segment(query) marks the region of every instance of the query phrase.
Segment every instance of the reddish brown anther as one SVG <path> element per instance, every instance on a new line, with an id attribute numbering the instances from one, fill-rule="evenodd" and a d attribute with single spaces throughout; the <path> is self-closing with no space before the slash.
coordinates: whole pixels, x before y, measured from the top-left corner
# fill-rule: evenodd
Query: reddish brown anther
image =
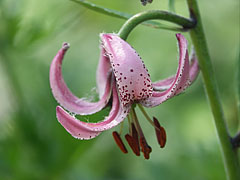
<path id="1" fill-rule="evenodd" d="M 138 140 L 136 143 L 136 141 L 133 137 L 128 134 L 126 134 L 125 137 L 129 145 L 134 153 L 138 156 L 140 156 L 140 149 L 138 143 L 139 145 Z"/>
<path id="2" fill-rule="evenodd" d="M 119 134 L 117 134 L 119 133 L 115 131 L 113 132 L 112 133 L 112 134 L 116 143 L 120 149 L 123 153 L 128 153 L 128 152 L 124 144 L 123 143 L 123 142 Z"/>
<path id="3" fill-rule="evenodd" d="M 166 142 L 166 133 L 165 129 L 161 126 L 158 120 L 154 117 L 153 117 L 155 128 L 155 130 L 158 142 L 161 148 L 163 148 L 165 146 Z"/>
<path id="4" fill-rule="evenodd" d="M 139 139 L 138 133 L 134 124 L 135 123 L 131 123 L 132 132 L 132 136 L 136 143 L 138 151 L 140 152 Z"/>
<path id="5" fill-rule="evenodd" d="M 141 149 L 144 155 L 145 159 L 149 159 L 150 156 L 148 155 L 150 154 L 152 150 L 150 146 L 148 145 L 144 136 L 140 137 L 140 143 Z"/>

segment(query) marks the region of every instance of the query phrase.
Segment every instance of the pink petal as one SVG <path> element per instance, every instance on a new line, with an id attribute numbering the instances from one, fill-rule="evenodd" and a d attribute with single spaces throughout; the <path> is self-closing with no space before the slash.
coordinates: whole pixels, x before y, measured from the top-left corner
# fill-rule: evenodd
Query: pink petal
<path id="1" fill-rule="evenodd" d="M 113 71 L 117 82 L 120 99 L 123 105 L 129 104 L 129 103 L 147 98 L 152 95 L 152 86 L 149 74 L 143 62 L 139 56 L 136 52 L 130 45 L 115 34 L 101 34 L 101 38 L 102 42 L 110 60 Z"/>
<path id="2" fill-rule="evenodd" d="M 72 93 L 68 88 L 62 76 L 61 68 L 62 66 L 62 61 L 65 53 L 69 47 L 69 44 L 65 43 L 64 43 L 62 48 L 59 51 L 53 60 L 51 64 L 50 71 L 50 84 L 52 91 L 53 94 L 55 98 L 63 107 L 72 112 L 83 115 L 95 113 L 105 107 L 108 102 L 111 95 L 111 77 L 110 75 L 108 79 L 106 84 L 105 82 L 105 90 L 104 94 L 101 99 L 97 102 L 89 102 L 85 100 L 81 99 L 80 99 L 74 95 Z"/>
<path id="3" fill-rule="evenodd" d="M 81 125 L 84 123 L 78 120 L 74 117 L 67 113 L 64 109 L 59 106 L 56 107 L 57 118 L 58 120 L 65 129 L 74 137 L 80 139 L 90 139 L 95 137 L 99 135 L 101 132 L 96 131 L 92 131 L 91 128 L 86 127 L 88 126 Z"/>
<path id="4" fill-rule="evenodd" d="M 197 77 L 199 73 L 199 68 L 198 61 L 196 57 L 195 51 L 193 50 L 191 54 L 190 62 L 189 77 L 189 83 L 187 83 L 187 86 L 191 85 L 195 80 Z M 153 87 L 154 90 L 159 91 L 168 90 L 166 89 L 170 88 L 175 78 L 176 77 L 172 76 L 167 78 L 166 79 L 160 80 L 156 82 L 152 83 Z M 183 88 L 184 89 L 187 87 Z"/>
<path id="5" fill-rule="evenodd" d="M 191 55 L 190 69 L 189 72 L 189 79 L 190 83 L 188 84 L 192 84 L 195 80 L 197 77 L 199 73 L 199 69 L 200 71 L 197 58 L 194 49 L 193 52 Z"/>
<path id="6" fill-rule="evenodd" d="M 96 78 L 97 80 L 97 85 L 99 94 L 99 98 L 102 98 L 105 92 L 106 84 L 108 80 L 109 70 L 110 72 L 111 67 L 109 58 L 106 56 L 106 52 L 105 49 L 101 47 L 101 51 L 100 58 L 97 70 Z"/>
<path id="7" fill-rule="evenodd" d="M 89 123 L 80 121 L 74 117 L 69 114 L 59 106 L 58 106 L 56 110 L 57 112 L 57 118 L 58 120 L 61 124 L 73 137 L 81 139 L 90 139 L 95 137 L 101 133 L 101 132 L 109 129 L 114 127 L 124 120 L 127 115 L 129 111 L 131 106 L 130 105 L 128 106 L 122 107 L 118 99 L 118 96 L 115 83 L 114 82 L 113 89 L 113 99 L 112 108 L 109 114 L 103 121 L 96 123 Z"/>
<path id="8" fill-rule="evenodd" d="M 151 85 L 153 85 L 153 89 L 159 91 L 165 90 L 169 88 L 170 88 L 175 78 L 176 77 L 172 76 L 170 77 L 169 77 L 165 79 L 155 82 Z"/>
<path id="9" fill-rule="evenodd" d="M 181 92 L 183 88 L 187 86 L 188 82 L 189 74 L 189 60 L 187 48 L 187 41 L 184 37 L 183 35 L 179 34 L 176 35 L 179 45 L 179 64 L 177 72 L 174 80 L 170 87 L 166 90 L 162 92 L 160 92 L 154 91 L 152 97 L 151 97 L 146 100 L 141 102 L 144 106 L 149 107 L 157 106 L 158 105 L 172 97 Z"/>

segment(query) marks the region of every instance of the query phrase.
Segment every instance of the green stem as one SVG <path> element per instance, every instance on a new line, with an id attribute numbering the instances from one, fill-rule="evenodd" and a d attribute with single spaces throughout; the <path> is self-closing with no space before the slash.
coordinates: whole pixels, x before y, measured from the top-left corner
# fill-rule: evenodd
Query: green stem
<path id="1" fill-rule="evenodd" d="M 240 51 L 237 53 L 239 53 L 238 55 L 237 70 L 237 79 L 236 77 L 237 83 L 237 94 L 236 92 L 237 96 L 237 102 L 238 116 L 238 130 L 240 130 Z M 239 43 L 239 50 L 240 48 L 240 41 Z"/>
<path id="2" fill-rule="evenodd" d="M 89 2 L 85 0 L 70 0 L 87 8 L 96 12 L 107 15 L 113 17 L 119 18 L 122 19 L 127 20 L 132 17 L 132 15 L 122 12 L 111 9 L 106 8 L 102 6 L 100 6 L 96 4 Z M 161 29 L 176 31 L 183 31 L 183 29 L 176 27 L 171 27 L 167 25 L 161 24 L 158 22 L 150 21 L 146 21 L 142 23 L 143 25 L 154 28 Z"/>
<path id="3" fill-rule="evenodd" d="M 214 75 L 213 68 L 209 54 L 205 37 L 202 25 L 201 19 L 196 0 L 187 0 L 188 5 L 191 17 L 192 18 L 197 20 L 197 24 L 195 28 L 190 30 L 191 38 L 195 48 L 201 70 L 204 82 L 206 91 L 210 104 L 214 118 L 215 125 L 220 144 L 221 149 L 225 167 L 226 173 L 229 180 L 236 180 L 240 179 L 240 175 L 239 168 L 238 159 L 234 151 L 231 143 L 229 134 L 227 128 L 220 100 L 216 83 L 216 80 Z"/>
<path id="4" fill-rule="evenodd" d="M 120 30 L 118 34 L 122 39 L 126 40 L 129 34 L 136 26 L 145 21 L 149 20 L 158 19 L 163 20 L 174 23 L 183 27 L 183 29 L 187 29 L 192 28 L 195 26 L 195 22 L 193 20 L 177 15 L 173 13 L 168 12 L 159 10 L 152 10 L 148 11 L 142 12 L 133 16 L 128 20 L 125 23 Z"/>

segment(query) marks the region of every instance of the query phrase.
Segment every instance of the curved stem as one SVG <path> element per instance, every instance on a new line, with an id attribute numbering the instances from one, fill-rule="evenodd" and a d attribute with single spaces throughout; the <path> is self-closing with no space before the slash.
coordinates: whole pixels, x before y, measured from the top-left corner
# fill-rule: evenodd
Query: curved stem
<path id="1" fill-rule="evenodd" d="M 139 13 L 133 16 L 128 20 L 125 23 L 120 30 L 118 34 L 122 39 L 126 40 L 130 32 L 139 24 L 145 21 L 149 20 L 158 19 L 174 23 L 178 25 L 182 26 L 182 28 L 186 30 L 194 27 L 196 23 L 195 24 L 194 20 L 190 19 L 177 15 L 173 13 L 168 12 L 159 10 L 149 10 L 151 11 L 147 11 Z"/>
<path id="2" fill-rule="evenodd" d="M 238 159 L 234 151 L 231 143 L 231 139 L 228 132 L 220 100 L 217 87 L 212 65 L 207 46 L 205 36 L 202 25 L 201 19 L 198 8 L 196 0 L 187 0 L 188 5 L 191 17 L 192 18 L 197 20 L 197 24 L 195 28 L 190 30 L 191 38 L 195 48 L 201 70 L 204 82 L 206 91 L 210 104 L 214 118 L 215 125 L 220 144 L 221 149 L 225 167 L 228 179 L 233 180 L 240 179 L 240 174 L 239 170 Z"/>

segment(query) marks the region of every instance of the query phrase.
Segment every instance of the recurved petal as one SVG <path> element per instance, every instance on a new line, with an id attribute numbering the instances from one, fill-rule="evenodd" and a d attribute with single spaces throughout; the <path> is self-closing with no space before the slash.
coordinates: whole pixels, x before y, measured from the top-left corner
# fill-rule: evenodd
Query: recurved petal
<path id="1" fill-rule="evenodd" d="M 106 54 L 106 52 L 104 48 L 102 47 L 101 46 L 101 50 L 99 62 L 96 75 L 97 85 L 98 90 L 99 94 L 99 98 L 102 98 L 104 95 L 106 87 L 105 87 L 108 80 L 109 71 L 111 70 L 111 67 L 109 59 Z"/>
<path id="2" fill-rule="evenodd" d="M 171 85 L 167 90 L 161 92 L 155 91 L 154 90 L 152 97 L 149 98 L 141 102 L 144 106 L 149 107 L 157 106 L 158 105 L 172 97 L 181 92 L 182 89 L 187 86 L 189 75 L 189 60 L 187 46 L 187 41 L 184 37 L 184 36 L 180 34 L 176 34 L 179 46 L 179 65 L 174 79 Z"/>
<path id="3" fill-rule="evenodd" d="M 190 67 L 189 71 L 189 75 L 188 80 L 184 87 L 180 89 L 177 90 L 176 95 L 180 94 L 181 93 L 189 86 L 194 82 L 197 77 L 199 73 L 199 68 L 198 63 L 195 52 L 194 50 L 191 55 Z"/>
<path id="4" fill-rule="evenodd" d="M 165 79 L 161 80 L 160 80 L 156 82 L 153 83 L 152 86 L 153 84 L 153 89 L 157 91 L 162 91 L 167 89 L 170 88 L 175 78 L 175 76 L 172 76 Z"/>
<path id="5" fill-rule="evenodd" d="M 130 108 L 130 106 L 122 107 L 119 101 L 115 85 L 114 83 L 113 88 L 113 99 L 112 108 L 109 114 L 103 121 L 96 123 L 89 123 L 80 121 L 74 117 L 72 116 L 59 106 L 58 106 L 56 110 L 57 112 L 57 118 L 58 120 L 61 124 L 73 137 L 81 139 L 90 139 L 95 137 L 101 133 L 101 132 L 109 129 L 114 127 L 124 120 L 128 113 Z"/>
<path id="6" fill-rule="evenodd" d="M 118 86 L 118 90 L 120 98 L 122 104 L 125 105 L 134 101 L 144 99 L 149 97 L 152 93 L 152 86 L 149 74 L 143 62 L 139 56 L 133 48 L 125 41 L 121 39 L 118 35 L 114 34 L 102 34 L 101 39 L 110 61 L 116 80 Z"/>
<path id="7" fill-rule="evenodd" d="M 189 76 L 189 81 L 187 85 L 188 86 L 192 84 L 195 80 L 197 77 L 199 73 L 199 67 L 197 58 L 194 50 L 193 49 L 190 57 L 190 61 Z M 161 91 L 166 90 L 171 87 L 172 84 L 175 78 L 175 76 L 172 76 L 165 79 L 157 81 L 152 83 L 154 91 Z M 183 88 L 184 89 L 187 87 Z"/>
<path id="8" fill-rule="evenodd" d="M 188 84 L 192 84 L 195 80 L 197 77 L 199 73 L 199 66 L 195 51 L 193 49 L 193 53 L 192 51 L 191 56 L 190 68 L 189 73 L 189 79 L 190 83 Z"/>
<path id="9" fill-rule="evenodd" d="M 60 123 L 74 138 L 83 139 L 91 139 L 97 136 L 102 132 L 98 131 L 92 131 L 92 129 L 84 125 L 84 122 L 82 122 L 78 120 L 74 117 L 72 116 L 61 107 L 59 106 L 57 106 L 56 110 L 57 118 Z"/>
<path id="10" fill-rule="evenodd" d="M 111 76 L 109 75 L 107 80 L 104 86 L 105 86 L 105 90 L 101 98 L 98 102 L 89 102 L 83 99 L 81 99 L 75 96 L 68 88 L 62 76 L 62 64 L 63 58 L 65 53 L 69 47 L 69 43 L 64 43 L 62 47 L 54 58 L 51 64 L 50 69 L 50 84 L 52 91 L 53 94 L 56 100 L 66 109 L 77 114 L 85 115 L 88 114 L 92 114 L 100 110 L 104 107 L 105 107 L 108 102 L 111 95 Z"/>

